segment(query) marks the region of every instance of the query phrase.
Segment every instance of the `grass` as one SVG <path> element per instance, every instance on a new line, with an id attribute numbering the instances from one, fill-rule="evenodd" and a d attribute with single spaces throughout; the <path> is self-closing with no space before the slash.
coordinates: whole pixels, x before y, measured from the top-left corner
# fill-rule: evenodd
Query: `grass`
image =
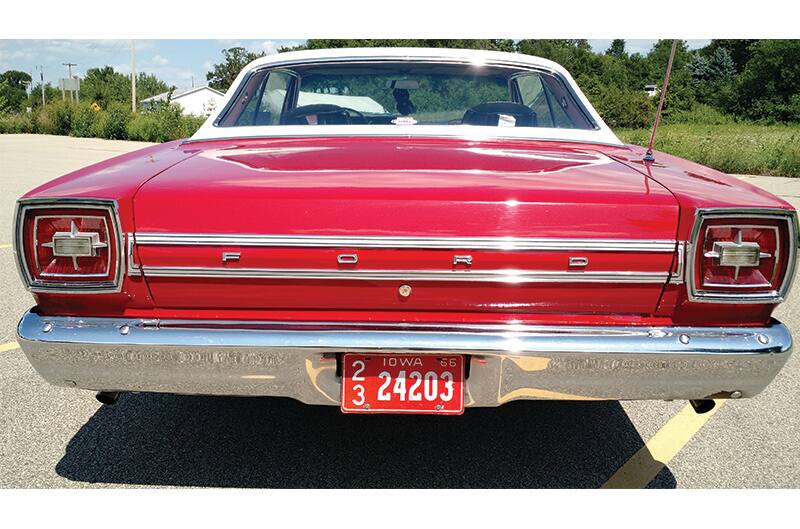
<path id="1" fill-rule="evenodd" d="M 746 174 L 800 177 L 800 124 L 786 125 L 761 125 L 734 121 L 728 117 L 706 111 L 690 114 L 697 122 L 661 124 L 654 148 L 732 174 Z M 46 112 L 0 115 L 0 133 L 26 133 L 67 134 L 75 136 L 94 136 L 115 139 L 133 139 L 149 141 L 165 141 L 191 135 L 202 122 L 203 118 L 181 116 L 179 111 L 171 108 L 155 112 L 131 115 L 128 108 L 122 105 L 96 113 L 84 104 L 72 105 L 58 102 L 49 106 Z M 626 143 L 645 145 L 649 138 L 650 129 L 615 129 L 616 134 Z M 450 119 L 452 113 L 429 114 L 419 121 Z"/>
<path id="2" fill-rule="evenodd" d="M 760 125 L 748 123 L 734 123 L 718 125 L 690 124 L 662 124 L 659 128 L 656 140 L 655 149 L 688 159 L 727 173 L 800 177 L 800 125 Z M 649 139 L 650 129 L 616 129 L 616 133 L 621 140 L 627 143 L 645 145 Z"/>

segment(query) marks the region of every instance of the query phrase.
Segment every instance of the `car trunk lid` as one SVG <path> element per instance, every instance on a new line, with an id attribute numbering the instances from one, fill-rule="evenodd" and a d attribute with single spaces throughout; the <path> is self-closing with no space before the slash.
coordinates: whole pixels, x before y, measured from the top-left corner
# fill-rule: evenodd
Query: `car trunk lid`
<path id="1" fill-rule="evenodd" d="M 674 260 L 678 207 L 668 190 L 602 153 L 602 147 L 548 142 L 512 142 L 406 138 L 306 138 L 205 143 L 198 146 L 203 152 L 148 181 L 135 197 L 136 257 L 159 307 L 269 309 L 610 313 L 652 313 Z"/>

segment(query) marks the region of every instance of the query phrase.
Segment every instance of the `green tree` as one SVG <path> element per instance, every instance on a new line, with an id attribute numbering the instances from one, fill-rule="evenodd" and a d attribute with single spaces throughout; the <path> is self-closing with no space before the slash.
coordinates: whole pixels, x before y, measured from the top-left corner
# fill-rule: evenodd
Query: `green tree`
<path id="1" fill-rule="evenodd" d="M 625 39 L 614 39 L 609 47 L 604 54 L 620 58 L 624 58 L 627 54 L 625 50 Z"/>
<path id="2" fill-rule="evenodd" d="M 699 52 L 709 55 L 714 53 L 719 49 L 724 49 L 729 53 L 734 64 L 735 74 L 742 71 L 752 55 L 749 47 L 758 41 L 747 39 L 714 39 L 708 46 Z"/>
<path id="3" fill-rule="evenodd" d="M 677 45 L 664 108 L 664 116 L 668 118 L 671 113 L 690 110 L 696 102 L 694 87 L 691 74 L 687 66 L 692 57 L 685 41 L 679 40 Z M 662 39 L 655 44 L 646 58 L 647 73 L 648 77 L 646 81 L 649 84 L 655 84 L 660 87 L 664 79 L 673 41 L 672 39 Z"/>
<path id="4" fill-rule="evenodd" d="M 42 87 L 41 83 L 38 83 L 33 86 L 27 99 L 27 106 L 35 110 L 41 107 L 42 103 Z M 61 100 L 61 92 L 58 88 L 54 87 L 49 83 L 45 83 L 44 87 L 45 89 L 45 103 L 47 104 Z"/>
<path id="5" fill-rule="evenodd" d="M 0 114 L 3 114 L 12 110 L 7 99 L 6 94 L 9 89 L 6 81 L 0 79 Z"/>
<path id="6" fill-rule="evenodd" d="M 0 111 L 11 111 L 16 112 L 24 110 L 27 100 L 27 87 L 31 82 L 31 76 L 25 72 L 14 70 L 9 70 L 0 74 Z"/>
<path id="7" fill-rule="evenodd" d="M 250 62 L 265 55 L 264 53 L 257 53 L 248 51 L 242 47 L 232 47 L 221 51 L 224 57 L 223 62 L 213 65 L 212 71 L 208 72 L 206 76 L 210 87 L 223 91 L 227 90 L 244 67 Z"/>
<path id="8" fill-rule="evenodd" d="M 800 106 L 798 102 L 800 90 L 800 40 L 779 40 L 765 39 L 752 44 L 747 48 L 752 55 L 736 80 L 736 96 L 731 109 L 735 113 L 751 119 L 758 119 L 772 121 L 800 121 Z"/>
<path id="9" fill-rule="evenodd" d="M 480 49 L 499 51 L 515 51 L 515 42 L 510 39 L 309 39 L 305 44 L 291 48 L 282 48 L 278 51 L 291 51 L 299 49 L 351 48 L 364 47 L 418 47 L 441 48 Z"/>
<path id="10" fill-rule="evenodd" d="M 129 76 L 123 74 L 115 71 L 112 66 L 105 66 L 101 68 L 91 68 L 87 70 L 84 78 L 81 82 L 80 91 L 80 95 L 81 99 L 86 101 L 95 102 L 103 108 L 107 108 L 112 101 L 121 102 L 128 102 L 130 105 L 131 89 Z"/>
<path id="11" fill-rule="evenodd" d="M 709 114 L 707 105 L 727 114 L 750 119 L 763 119 L 776 121 L 800 121 L 800 79 L 797 72 L 800 67 L 799 41 L 758 41 L 738 39 L 717 39 L 701 50 L 689 51 L 685 41 L 679 41 L 667 95 L 665 117 L 686 115 L 699 103 L 705 104 L 700 109 Z M 510 51 L 543 57 L 563 65 L 572 75 L 593 103 L 609 121 L 618 124 L 642 124 L 648 114 L 653 114 L 653 101 L 642 96 L 644 86 L 648 84 L 662 85 L 672 40 L 659 40 L 647 54 L 626 53 L 624 39 L 615 39 L 604 53 L 594 53 L 586 39 L 543 39 L 514 41 L 506 39 L 311 39 L 301 45 L 281 50 L 363 47 L 442 47 Z M 260 55 L 239 48 L 223 49 L 224 61 L 206 75 L 214 87 L 226 90 L 246 63 Z M 420 107 L 442 107 L 441 101 L 435 104 L 430 99 L 453 97 L 461 87 L 453 86 L 444 91 L 428 91 L 429 101 L 414 101 Z"/>
<path id="12" fill-rule="evenodd" d="M 137 102 L 150 97 L 175 89 L 159 79 L 154 75 L 141 72 L 137 76 L 136 82 L 137 92 Z"/>
<path id="13" fill-rule="evenodd" d="M 730 79 L 736 74 L 735 65 L 729 51 L 724 48 L 718 48 L 710 55 L 698 53 L 692 56 L 687 65 L 694 81 L 698 82 L 707 81 L 714 81 Z"/>
<path id="14" fill-rule="evenodd" d="M 696 99 L 700 102 L 721 110 L 728 106 L 734 92 L 735 74 L 735 66 L 730 53 L 726 48 L 719 47 L 709 53 L 704 50 L 696 52 L 687 64 L 687 68 L 690 73 L 695 90 Z"/>
<path id="15" fill-rule="evenodd" d="M 538 39 L 534 40 L 522 40 L 518 42 L 516 47 L 518 52 L 541 57 L 551 60 L 565 67 L 576 79 L 581 76 L 594 74 L 599 66 L 598 56 L 592 52 L 591 47 L 586 39 Z"/>
<path id="16" fill-rule="evenodd" d="M 81 82 L 80 93 L 81 100 L 99 103 L 102 108 L 107 108 L 111 102 L 117 102 L 130 104 L 132 88 L 129 76 L 116 71 L 110 66 L 105 66 L 101 68 L 90 68 Z M 143 99 L 168 91 L 170 87 L 154 75 L 142 72 L 137 75 L 137 103 Z"/>

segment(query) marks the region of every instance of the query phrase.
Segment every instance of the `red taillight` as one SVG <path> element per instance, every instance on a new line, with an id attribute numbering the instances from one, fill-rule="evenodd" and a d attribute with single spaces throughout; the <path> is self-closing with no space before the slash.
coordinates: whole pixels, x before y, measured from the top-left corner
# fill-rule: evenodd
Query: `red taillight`
<path id="1" fill-rule="evenodd" d="M 55 201 L 25 201 L 20 204 L 17 216 L 17 252 L 22 275 L 29 288 L 34 291 L 103 292 L 119 290 L 122 271 L 122 251 L 115 205 L 109 201 L 76 201 L 63 199 Z"/>
<path id="2" fill-rule="evenodd" d="M 796 220 L 793 212 L 774 211 L 728 212 L 713 211 L 699 213 L 693 232 L 688 274 L 689 298 L 695 301 L 746 303 L 766 303 L 783 301 L 792 279 L 797 243 Z"/>

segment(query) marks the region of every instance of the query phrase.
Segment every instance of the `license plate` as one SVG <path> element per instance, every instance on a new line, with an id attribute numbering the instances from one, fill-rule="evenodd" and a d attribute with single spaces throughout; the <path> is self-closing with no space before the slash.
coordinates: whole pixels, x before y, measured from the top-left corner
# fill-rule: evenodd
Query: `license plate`
<path id="1" fill-rule="evenodd" d="M 345 413 L 401 413 L 462 414 L 464 407 L 464 360 L 461 355 L 348 354 L 343 355 L 341 411 Z"/>

